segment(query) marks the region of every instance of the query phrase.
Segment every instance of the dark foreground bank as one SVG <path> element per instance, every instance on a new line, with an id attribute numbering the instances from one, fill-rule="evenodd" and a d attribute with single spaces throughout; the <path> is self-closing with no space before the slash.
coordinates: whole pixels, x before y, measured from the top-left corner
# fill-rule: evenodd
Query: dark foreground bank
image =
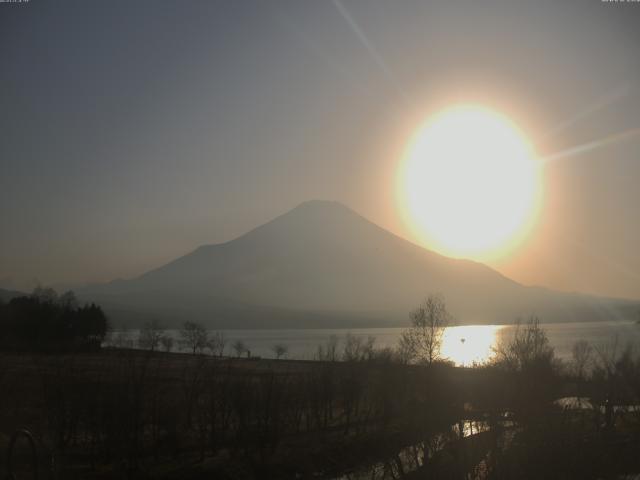
<path id="1" fill-rule="evenodd" d="M 638 403 L 637 363 L 624 359 L 602 378 L 570 376 L 541 364 L 526 370 L 501 366 L 464 369 L 438 363 L 428 366 L 403 365 L 375 358 L 369 361 L 337 362 L 236 359 L 115 349 L 81 354 L 3 354 L 0 358 L 0 456 L 3 472 L 8 467 L 6 454 L 12 434 L 22 428 L 34 435 L 41 479 L 51 472 L 54 478 L 216 478 L 221 479 L 300 478 L 614 478 L 640 471 L 640 411 L 632 406 Z M 25 434 L 16 441 L 11 460 L 14 471 L 26 474 L 34 468 Z"/>

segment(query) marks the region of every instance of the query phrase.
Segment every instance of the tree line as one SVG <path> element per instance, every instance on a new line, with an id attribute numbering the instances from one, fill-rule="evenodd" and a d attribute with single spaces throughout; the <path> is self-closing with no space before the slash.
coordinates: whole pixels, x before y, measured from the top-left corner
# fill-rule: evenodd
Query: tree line
<path id="1" fill-rule="evenodd" d="M 5 304 L 0 304 L 0 348 L 8 350 L 58 351 L 67 350 L 94 350 L 99 349 L 108 330 L 108 320 L 101 308 L 93 303 L 80 306 L 72 291 L 59 295 L 53 289 L 38 287 L 29 295 L 16 297 Z"/>
<path id="2" fill-rule="evenodd" d="M 361 337 L 348 333 L 344 336 L 343 344 L 337 335 L 331 335 L 325 343 L 318 345 L 314 359 L 322 361 L 345 361 L 382 359 L 404 363 L 431 364 L 441 360 L 440 352 L 444 331 L 452 323 L 452 315 L 448 312 L 443 296 L 434 294 L 427 297 L 410 315 L 411 326 L 403 331 L 397 348 L 375 348 L 375 336 Z M 236 339 L 229 345 L 223 332 L 208 330 L 203 324 L 193 321 L 184 321 L 178 332 L 178 338 L 174 338 L 158 320 L 149 320 L 142 325 L 138 333 L 137 339 L 132 338 L 128 329 L 110 332 L 104 342 L 107 346 L 121 348 L 132 348 L 136 346 L 142 350 L 172 352 L 176 346 L 192 354 L 207 354 L 222 357 L 226 351 L 237 357 L 251 357 L 251 350 L 244 340 Z M 276 359 L 282 359 L 289 354 L 289 346 L 281 341 L 271 346 L 271 352 Z"/>

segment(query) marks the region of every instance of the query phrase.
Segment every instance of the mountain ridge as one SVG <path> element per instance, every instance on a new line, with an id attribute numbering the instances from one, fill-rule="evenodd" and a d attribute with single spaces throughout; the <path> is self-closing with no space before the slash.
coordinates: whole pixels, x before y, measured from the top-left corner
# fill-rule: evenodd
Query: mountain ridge
<path id="1" fill-rule="evenodd" d="M 463 323 L 507 323 L 520 316 L 536 313 L 548 321 L 591 319 L 622 315 L 620 308 L 624 302 L 521 285 L 482 263 L 461 259 L 452 259 L 421 247 L 386 230 L 338 202 L 314 200 L 306 202 L 230 241 L 201 247 L 132 279 L 83 289 L 79 295 L 122 309 L 130 309 L 155 315 L 195 318 L 213 324 L 270 328 L 280 326 L 326 326 L 321 317 L 343 319 L 348 327 L 356 317 L 362 323 L 398 325 L 406 322 L 407 312 L 413 308 L 429 293 L 442 292 L 455 316 Z"/>

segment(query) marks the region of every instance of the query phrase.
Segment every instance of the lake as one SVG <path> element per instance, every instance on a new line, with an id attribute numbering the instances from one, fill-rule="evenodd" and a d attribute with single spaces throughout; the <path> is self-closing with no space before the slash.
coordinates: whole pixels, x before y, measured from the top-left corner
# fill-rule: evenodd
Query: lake
<path id="1" fill-rule="evenodd" d="M 225 354 L 232 354 L 231 344 L 236 340 L 241 339 L 253 355 L 268 358 L 275 357 L 271 347 L 277 344 L 284 344 L 288 349 L 287 359 L 314 359 L 318 345 L 325 344 L 333 334 L 339 338 L 338 352 L 344 344 L 344 337 L 349 333 L 356 336 L 366 338 L 373 335 L 376 348 L 396 346 L 403 328 L 360 328 L 358 329 L 298 329 L 276 330 L 222 330 L 227 341 Z M 640 345 L 640 326 L 632 322 L 610 322 L 568 323 L 542 324 L 559 359 L 571 359 L 571 347 L 576 341 L 584 340 L 598 348 L 611 348 L 617 340 L 620 349 L 630 343 Z M 458 365 L 470 365 L 487 361 L 493 356 L 493 349 L 502 338 L 509 338 L 515 331 L 515 325 L 473 325 L 450 327 L 445 331 L 441 354 Z M 178 339 L 179 335 L 177 330 L 171 330 L 166 332 Z"/>

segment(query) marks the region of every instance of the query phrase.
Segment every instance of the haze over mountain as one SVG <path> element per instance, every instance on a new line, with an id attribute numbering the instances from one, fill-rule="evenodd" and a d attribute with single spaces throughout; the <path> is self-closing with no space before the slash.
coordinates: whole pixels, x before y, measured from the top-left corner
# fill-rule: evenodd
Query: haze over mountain
<path id="1" fill-rule="evenodd" d="M 78 291 L 80 298 L 97 301 L 104 305 L 116 322 L 153 316 L 171 324 L 194 318 L 217 327 L 299 327 L 345 327 L 407 324 L 408 312 L 430 293 L 438 292 L 443 294 L 458 323 L 508 323 L 520 316 L 535 314 L 546 322 L 597 320 L 616 320 L 633 314 L 634 302 L 552 291 L 544 288 L 522 286 L 481 263 L 448 258 L 422 248 L 375 225 L 340 203 L 323 201 L 309 201 L 229 242 L 202 246 L 188 254 L 136 278 L 87 287 Z"/>

